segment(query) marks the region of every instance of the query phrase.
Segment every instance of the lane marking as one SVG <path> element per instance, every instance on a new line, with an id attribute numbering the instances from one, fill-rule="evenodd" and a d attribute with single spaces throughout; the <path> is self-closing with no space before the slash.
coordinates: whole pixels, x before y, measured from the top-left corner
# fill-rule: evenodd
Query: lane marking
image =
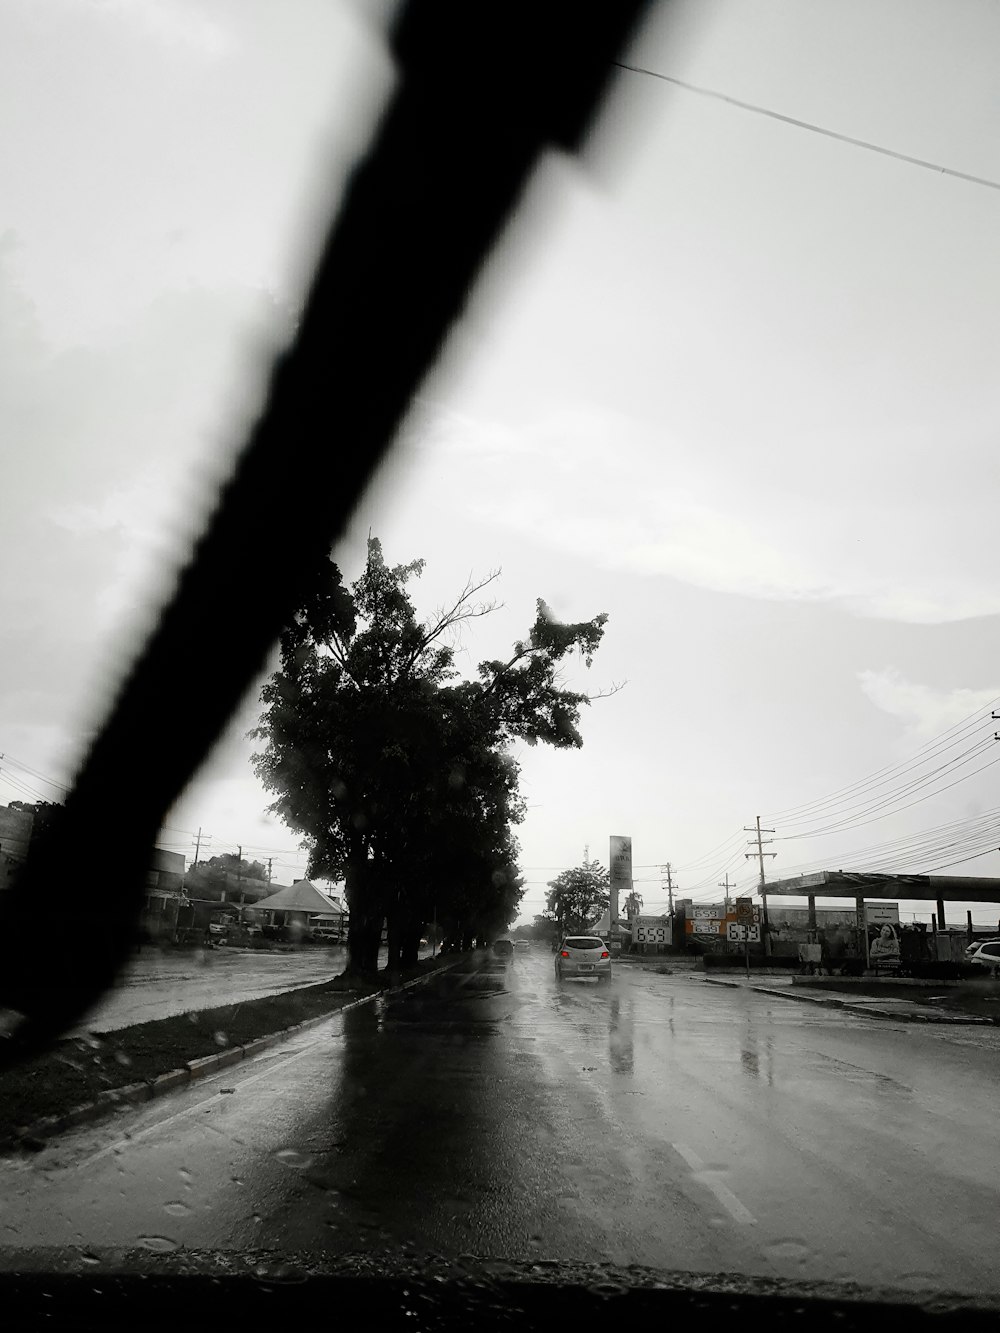
<path id="1" fill-rule="evenodd" d="M 715 1178 L 716 1172 L 708 1169 L 703 1160 L 691 1149 L 682 1143 L 673 1143 L 672 1147 L 691 1169 L 693 1178 L 708 1189 L 736 1222 L 745 1225 L 756 1225 L 757 1219 L 725 1184 Z"/>

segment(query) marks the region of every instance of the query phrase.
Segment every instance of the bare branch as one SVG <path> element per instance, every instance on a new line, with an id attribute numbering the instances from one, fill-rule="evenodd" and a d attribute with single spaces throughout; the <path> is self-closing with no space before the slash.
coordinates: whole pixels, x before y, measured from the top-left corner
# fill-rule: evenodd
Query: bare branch
<path id="1" fill-rule="evenodd" d="M 346 676 L 356 684 L 360 684 L 348 665 L 348 650 L 337 632 L 333 629 L 331 639 L 326 642 L 326 646 Z"/>
<path id="2" fill-rule="evenodd" d="M 439 609 L 436 620 L 429 626 L 425 628 L 417 646 L 407 659 L 404 671 L 408 671 L 422 652 L 448 629 L 465 621 L 486 616 L 503 604 L 495 601 L 467 605 L 472 597 L 499 577 L 502 569 L 498 568 L 480 581 L 474 582 L 471 573 L 462 591 L 450 609 Z"/>
<path id="3" fill-rule="evenodd" d="M 613 683 L 609 689 L 601 690 L 594 694 L 584 696 L 588 703 L 599 699 L 611 697 L 624 689 L 627 684 L 627 679 L 617 683 Z"/>

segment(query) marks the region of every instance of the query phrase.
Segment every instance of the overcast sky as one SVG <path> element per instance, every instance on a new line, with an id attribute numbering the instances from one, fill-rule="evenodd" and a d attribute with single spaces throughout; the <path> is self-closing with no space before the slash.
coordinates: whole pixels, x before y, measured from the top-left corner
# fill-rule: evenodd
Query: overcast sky
<path id="1" fill-rule="evenodd" d="M 710 901 L 724 873 L 750 886 L 742 828 L 759 812 L 776 832 L 768 874 L 866 863 L 1000 875 L 1000 817 L 990 712 L 1000 699 L 1000 590 L 996 554 L 1000 190 L 950 173 L 1000 181 L 1000 108 L 995 93 L 1000 7 L 989 0 L 692 0 L 655 9 L 628 62 L 748 104 L 948 169 L 929 169 L 640 74 L 621 72 L 588 153 L 547 158 L 442 367 L 422 391 L 405 435 L 337 557 L 353 576 L 370 525 L 393 563 L 427 558 L 417 598 L 427 613 L 474 575 L 502 566 L 501 609 L 462 639 L 462 664 L 497 655 L 531 624 L 539 595 L 565 620 L 610 614 L 604 647 L 574 685 L 627 687 L 586 711 L 582 752 L 523 749 L 525 915 L 542 908 L 546 881 L 589 852 L 607 862 L 609 834 L 631 834 L 637 884 L 653 909 L 665 901 L 656 866 L 671 861 L 682 892 Z M 386 6 L 316 0 L 8 0 L 0 10 L 0 366 L 4 453 L 0 800 L 58 795 L 81 752 L 254 413 L 262 375 L 300 298 L 321 227 L 394 79 L 376 19 Z M 263 814 L 268 799 L 249 769 L 253 699 L 171 816 L 164 843 L 191 854 L 192 831 L 214 835 L 202 854 L 244 848 L 288 882 L 305 866 L 294 835 Z M 264 541 L 294 540 L 297 514 L 276 511 Z M 92 833 L 95 858 L 114 848 L 113 811 Z M 217 652 L 240 633 L 219 606 Z"/>

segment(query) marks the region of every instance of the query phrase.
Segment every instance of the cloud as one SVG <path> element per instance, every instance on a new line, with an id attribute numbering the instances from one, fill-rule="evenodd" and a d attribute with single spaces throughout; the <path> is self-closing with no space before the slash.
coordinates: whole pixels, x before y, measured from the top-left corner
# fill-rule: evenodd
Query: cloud
<path id="1" fill-rule="evenodd" d="M 996 705 L 1000 692 L 1000 687 L 976 690 L 965 688 L 944 691 L 907 680 L 894 666 L 878 670 L 864 670 L 857 674 L 863 692 L 879 709 L 901 720 L 905 724 L 907 741 L 923 741 L 935 736 Z"/>
<path id="2" fill-rule="evenodd" d="M 449 504 L 459 502 L 484 523 L 511 530 L 604 567 L 647 576 L 665 576 L 696 587 L 754 598 L 834 604 L 858 616 L 923 625 L 1000 614 L 1000 585 L 989 577 L 990 562 L 976 559 L 976 538 L 947 537 L 947 517 L 904 504 L 888 512 L 862 494 L 850 505 L 831 499 L 819 482 L 808 492 L 782 491 L 780 473 L 713 466 L 714 458 L 682 439 L 657 439 L 647 427 L 626 416 L 582 409 L 557 412 L 518 426 L 435 409 L 424 402 L 412 423 L 417 486 L 426 485 Z M 975 496 L 966 509 L 966 533 L 989 532 L 977 527 Z M 928 541 L 930 531 L 940 532 L 944 540 Z"/>
<path id="3" fill-rule="evenodd" d="M 92 6 L 97 12 L 129 25 L 143 35 L 173 46 L 180 46 L 206 58 L 217 58 L 225 54 L 232 45 L 232 37 L 221 25 L 214 21 L 202 10 L 164 0 L 92 0 Z"/>

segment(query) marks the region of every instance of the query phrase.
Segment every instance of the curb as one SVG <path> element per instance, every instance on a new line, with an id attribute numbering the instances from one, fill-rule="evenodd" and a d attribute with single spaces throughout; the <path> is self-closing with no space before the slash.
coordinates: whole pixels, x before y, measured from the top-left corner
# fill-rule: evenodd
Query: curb
<path id="1" fill-rule="evenodd" d="M 102 1092 L 95 1101 L 79 1105 L 64 1113 L 46 1116 L 0 1139 L 0 1152 L 22 1146 L 38 1152 L 47 1141 L 65 1130 L 100 1120 L 116 1110 L 161 1098 L 176 1090 L 186 1087 L 227 1067 L 243 1062 L 299 1033 L 387 995 L 399 994 L 457 966 L 462 959 L 456 960 L 398 985 L 378 990 L 322 1015 L 307 1019 L 300 1023 L 256 1039 L 249 1043 L 190 1061 L 153 1079 Z"/>
<path id="2" fill-rule="evenodd" d="M 941 1014 L 908 1014 L 860 1005 L 849 1000 L 842 1000 L 829 996 L 797 994 L 791 988 L 785 989 L 755 985 L 746 986 L 742 983 L 706 978 L 706 983 L 740 989 L 748 989 L 758 993 L 794 1001 L 809 1003 L 840 1009 L 869 1018 L 926 1025 L 969 1026 L 996 1026 L 993 1020 L 985 1016 Z"/>

